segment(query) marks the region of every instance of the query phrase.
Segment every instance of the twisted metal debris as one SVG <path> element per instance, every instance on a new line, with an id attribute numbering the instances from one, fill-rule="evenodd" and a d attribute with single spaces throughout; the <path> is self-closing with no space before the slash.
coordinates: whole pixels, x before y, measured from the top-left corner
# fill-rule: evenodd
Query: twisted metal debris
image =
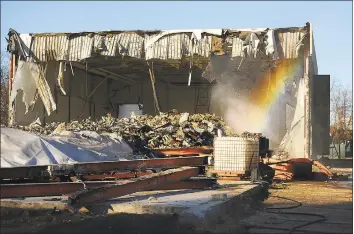
<path id="1" fill-rule="evenodd" d="M 16 128 L 42 135 L 49 135 L 55 133 L 56 128 L 62 128 L 68 131 L 81 131 L 85 130 L 94 131 L 100 134 L 105 133 L 115 133 L 120 136 L 131 146 L 135 153 L 147 153 L 155 148 L 179 148 L 205 146 L 212 146 L 214 137 L 217 135 L 217 130 L 221 129 L 225 136 L 237 136 L 225 122 L 222 118 L 211 114 L 196 114 L 190 115 L 187 113 L 180 113 L 174 109 L 169 112 L 154 116 L 148 115 L 134 115 L 130 118 L 115 118 L 109 115 L 104 117 L 97 121 L 94 121 L 89 118 L 81 121 L 73 121 L 67 124 L 55 122 L 41 126 L 39 122 L 35 122 L 28 126 L 16 126 Z M 247 136 L 253 134 L 247 133 Z"/>

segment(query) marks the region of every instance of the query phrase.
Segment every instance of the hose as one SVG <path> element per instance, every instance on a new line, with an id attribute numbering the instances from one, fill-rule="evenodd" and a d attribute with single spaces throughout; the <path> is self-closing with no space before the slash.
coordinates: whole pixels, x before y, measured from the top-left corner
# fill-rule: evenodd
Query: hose
<path id="1" fill-rule="evenodd" d="M 324 216 L 319 214 L 306 213 L 294 212 L 283 212 L 279 210 L 281 210 L 298 208 L 302 206 L 302 203 L 296 200 L 284 197 L 278 196 L 271 196 L 269 197 L 277 198 L 297 203 L 298 204 L 286 207 L 269 207 L 264 210 L 268 213 L 278 214 L 289 215 L 301 215 L 308 216 L 319 217 L 320 219 L 303 224 L 293 227 L 290 229 L 283 228 L 269 227 L 257 225 L 249 225 L 249 227 L 259 228 L 266 229 L 274 230 L 289 231 L 289 234 L 293 233 L 296 230 L 303 227 L 314 224 L 320 222 L 327 221 L 327 217 Z M 278 210 L 276 211 L 270 211 L 272 210 Z"/>

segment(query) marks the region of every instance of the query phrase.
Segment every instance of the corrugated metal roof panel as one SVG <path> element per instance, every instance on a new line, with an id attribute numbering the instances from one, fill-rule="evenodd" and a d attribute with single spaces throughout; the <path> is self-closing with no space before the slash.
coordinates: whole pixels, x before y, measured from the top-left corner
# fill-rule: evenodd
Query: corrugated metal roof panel
<path id="1" fill-rule="evenodd" d="M 32 46 L 32 50 L 34 54 L 40 61 L 60 60 L 79 61 L 91 57 L 93 53 L 94 53 L 106 56 L 116 56 L 119 54 L 124 54 L 132 57 L 141 58 L 144 40 L 144 38 L 134 33 L 122 33 L 113 35 L 110 37 L 102 36 L 97 34 L 91 37 L 84 35 L 69 39 L 65 35 L 61 36 L 47 36 L 35 37 Z"/>
<path id="2" fill-rule="evenodd" d="M 76 61 L 83 60 L 87 58 L 91 57 L 93 45 L 96 40 L 96 38 L 95 37 L 91 38 L 87 36 L 81 36 L 74 38 L 69 41 L 69 51 L 68 55 L 69 61 Z"/>
<path id="3" fill-rule="evenodd" d="M 146 53 L 146 59 L 150 59 L 153 58 L 165 60 L 168 59 L 173 59 L 177 60 L 182 58 L 184 55 L 189 57 L 192 53 L 197 54 L 200 56 L 209 57 L 210 52 L 211 48 L 211 44 L 212 36 L 206 36 L 197 42 L 193 49 L 192 41 L 188 35 L 184 33 L 180 33 L 182 34 L 178 34 L 168 35 L 163 37 L 157 41 L 151 46 L 147 48 Z M 145 35 L 145 41 L 148 41 L 152 36 Z"/>
<path id="4" fill-rule="evenodd" d="M 41 61 L 58 60 L 65 60 L 67 59 L 66 54 L 68 43 L 66 36 L 51 36 L 49 37 L 34 37 L 33 39 L 32 46 L 31 51 L 32 49 L 33 54 L 37 59 Z"/>
<path id="5" fill-rule="evenodd" d="M 232 57 L 236 57 L 238 56 L 242 57 L 244 56 L 243 49 L 243 40 L 239 39 L 241 38 L 234 37 L 232 40 Z"/>
<path id="6" fill-rule="evenodd" d="M 281 47 L 283 51 L 282 50 L 285 59 L 290 59 L 297 58 L 298 54 L 297 53 L 297 47 L 296 49 L 297 44 L 301 41 L 305 34 L 304 32 L 289 32 L 283 33 L 281 32 L 277 35 L 279 36 L 280 44 Z"/>
<path id="7" fill-rule="evenodd" d="M 153 59 L 151 58 L 167 60 L 168 59 L 181 59 L 182 55 L 182 49 L 181 51 L 182 44 L 184 40 L 184 34 L 173 34 L 175 35 L 170 35 L 163 37 L 157 41 L 151 46 L 146 49 L 146 53 L 145 55 L 146 59 Z M 145 41 L 149 41 L 153 36 L 146 35 L 145 37 Z"/>
<path id="8" fill-rule="evenodd" d="M 194 47 L 194 53 L 204 57 L 209 57 L 211 48 L 212 40 L 212 36 L 204 36 L 201 40 L 197 41 L 196 45 Z M 192 41 L 191 42 L 192 44 Z"/>
<path id="9" fill-rule="evenodd" d="M 115 38 L 117 38 L 117 43 L 119 50 L 117 54 L 123 54 L 127 55 L 131 57 L 140 58 L 142 58 L 142 54 L 144 39 L 145 38 L 135 33 L 119 33 L 121 34 L 117 34 Z M 110 56 L 114 56 L 113 54 Z"/>
<path id="10" fill-rule="evenodd" d="M 178 60 L 185 56 L 190 56 L 194 54 L 205 57 L 209 57 L 212 46 L 212 35 L 206 35 L 193 46 L 190 34 L 184 32 L 168 34 L 156 40 L 144 51 L 146 42 L 147 43 L 157 36 L 148 34 L 143 35 L 133 32 L 119 32 L 121 33 L 103 34 L 89 34 L 75 35 L 70 38 L 68 35 L 62 34 L 45 35 L 41 36 L 34 36 L 32 45 L 28 45 L 28 40 L 26 46 L 31 47 L 33 54 L 40 61 L 60 60 L 77 61 L 88 58 L 94 55 L 113 56 L 124 55 L 137 58 L 142 58 L 145 51 L 145 59 L 160 59 L 164 60 L 169 59 Z M 304 36 L 304 32 L 300 31 L 292 31 L 290 32 L 278 31 L 278 40 L 277 46 L 279 54 L 286 59 L 292 59 L 297 57 L 297 46 Z M 244 48 L 242 39 L 235 37 L 226 39 L 232 46 L 232 57 L 244 57 L 243 47 Z"/>

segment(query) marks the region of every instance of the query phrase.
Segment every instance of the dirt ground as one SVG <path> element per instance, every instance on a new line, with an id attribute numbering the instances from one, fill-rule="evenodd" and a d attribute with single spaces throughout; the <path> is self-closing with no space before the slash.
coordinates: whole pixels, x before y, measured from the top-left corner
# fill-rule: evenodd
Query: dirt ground
<path id="1" fill-rule="evenodd" d="M 243 222 L 248 228 L 248 233 L 283 233 L 288 231 L 297 226 L 304 225 L 310 222 L 326 218 L 325 220 L 308 225 L 295 230 L 293 233 L 353 233 L 353 204 L 352 181 L 315 182 L 303 181 L 280 184 L 274 188 L 269 190 L 270 196 L 258 210 L 256 214 L 245 219 Z M 272 207 L 278 208 L 281 207 L 285 209 L 265 210 Z M 296 208 L 288 209 L 285 208 L 294 206 Z"/>
<path id="2" fill-rule="evenodd" d="M 250 199 L 247 210 L 243 210 L 243 216 L 236 219 L 222 220 L 216 229 L 217 233 L 291 233 L 328 233 L 353 233 L 353 202 L 352 181 L 345 181 L 317 182 L 311 181 L 298 181 L 278 184 L 269 189 L 269 197 L 263 202 L 259 200 Z M 177 215 L 143 215 L 123 214 L 103 216 L 93 216 L 86 214 L 73 214 L 50 210 L 35 216 L 25 211 L 11 216 L 5 213 L 1 212 L 1 233 L 80 233 L 84 234 L 93 233 L 122 233 L 126 234 L 147 233 L 181 233 L 185 234 L 204 233 L 211 233 L 210 231 L 200 230 L 196 227 L 184 226 L 179 224 Z M 339 171 L 352 174 L 352 169 L 347 167 L 340 167 L 336 165 Z M 279 207 L 283 209 L 268 209 Z M 300 228 L 292 230 L 295 226 Z M 314 222 L 308 226 L 308 222 Z"/>

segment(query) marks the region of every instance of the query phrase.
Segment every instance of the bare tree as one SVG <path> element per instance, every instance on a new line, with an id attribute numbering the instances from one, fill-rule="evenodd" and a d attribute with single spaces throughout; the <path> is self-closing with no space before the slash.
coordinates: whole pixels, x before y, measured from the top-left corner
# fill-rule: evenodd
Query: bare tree
<path id="1" fill-rule="evenodd" d="M 1 119 L 1 125 L 7 125 L 8 121 L 8 115 L 9 91 L 8 86 L 9 72 L 9 68 L 8 64 L 9 58 L 8 54 L 1 54 L 1 66 L 0 71 L 1 79 L 0 90 L 1 94 L 0 99 L 0 106 L 1 116 L 0 121 Z"/>
<path id="2" fill-rule="evenodd" d="M 331 123 L 331 134 L 333 141 L 339 143 L 343 141 L 352 140 L 353 121 L 352 102 L 352 92 L 351 87 L 344 87 L 340 83 L 333 81 L 331 89 L 331 117 L 330 115 Z"/>

